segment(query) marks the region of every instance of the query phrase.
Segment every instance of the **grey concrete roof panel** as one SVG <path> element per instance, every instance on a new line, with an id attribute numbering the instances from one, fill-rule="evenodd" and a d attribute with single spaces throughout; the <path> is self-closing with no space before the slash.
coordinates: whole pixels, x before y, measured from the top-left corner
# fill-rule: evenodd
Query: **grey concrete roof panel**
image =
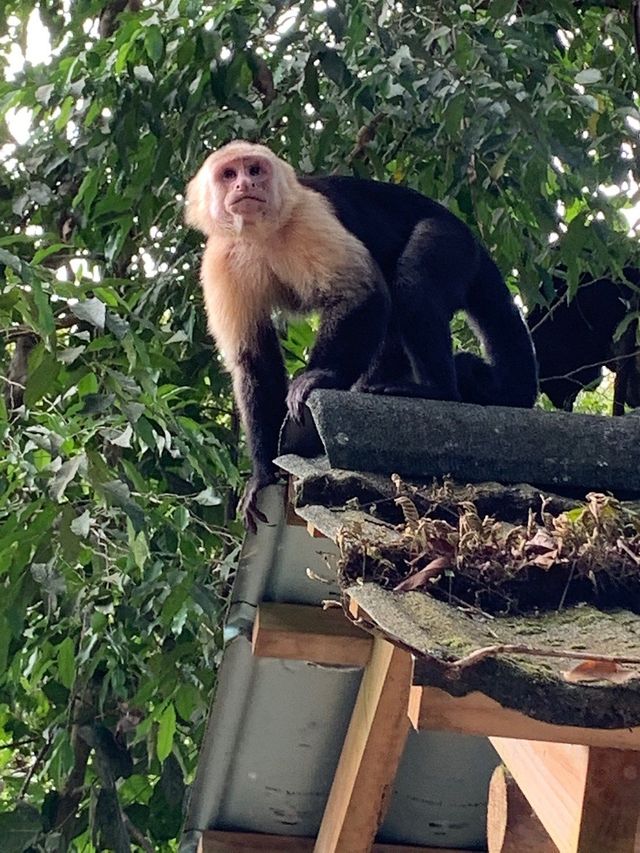
<path id="1" fill-rule="evenodd" d="M 281 441 L 282 453 L 318 456 L 324 451 L 332 468 L 397 474 L 416 479 L 449 474 L 466 482 L 494 480 L 504 483 L 526 482 L 553 487 L 571 487 L 608 491 L 640 492 L 640 418 L 631 416 L 621 418 L 499 407 L 487 407 L 449 402 L 390 397 L 331 390 L 314 391 L 308 401 L 308 412 L 303 428 L 291 423 L 285 425 Z"/>

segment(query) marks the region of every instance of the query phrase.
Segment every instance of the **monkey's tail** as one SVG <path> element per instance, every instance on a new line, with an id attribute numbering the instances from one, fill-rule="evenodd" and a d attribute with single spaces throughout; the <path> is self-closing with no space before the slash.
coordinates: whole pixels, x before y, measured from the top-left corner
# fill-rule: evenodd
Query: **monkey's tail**
<path id="1" fill-rule="evenodd" d="M 525 322 L 518 308 L 514 303 L 498 268 L 484 249 L 481 253 L 478 273 L 469 291 L 466 309 L 473 329 L 480 339 L 485 353 L 486 361 L 468 353 L 459 353 L 456 358 L 456 369 L 459 388 L 462 400 L 486 405 L 503 405 L 529 408 L 535 403 L 538 387 L 536 358 L 532 341 Z"/>

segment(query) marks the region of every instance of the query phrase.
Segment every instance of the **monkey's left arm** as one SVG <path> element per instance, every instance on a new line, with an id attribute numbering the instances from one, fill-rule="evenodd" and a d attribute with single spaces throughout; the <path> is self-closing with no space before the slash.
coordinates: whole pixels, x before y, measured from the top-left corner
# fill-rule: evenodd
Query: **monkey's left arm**
<path id="1" fill-rule="evenodd" d="M 292 418 L 298 422 L 302 421 L 304 407 L 309 394 L 316 388 L 348 389 L 365 373 L 370 369 L 381 347 L 387 328 L 391 304 L 388 290 L 381 273 L 376 269 L 370 281 L 354 294 L 353 283 L 349 282 L 341 289 L 339 281 L 332 290 L 332 296 L 323 304 L 321 325 L 306 370 L 291 382 L 287 398 L 287 407 Z"/>
<path id="2" fill-rule="evenodd" d="M 255 532 L 257 520 L 267 520 L 257 508 L 257 495 L 260 490 L 276 480 L 276 469 L 273 461 L 276 456 L 279 431 L 286 413 L 285 403 L 287 384 L 285 369 L 279 342 L 273 325 L 268 321 L 259 328 L 254 346 L 241 351 L 233 371 L 234 392 L 247 435 L 253 464 L 251 477 L 247 483 L 241 504 L 241 510 L 246 526 Z"/>

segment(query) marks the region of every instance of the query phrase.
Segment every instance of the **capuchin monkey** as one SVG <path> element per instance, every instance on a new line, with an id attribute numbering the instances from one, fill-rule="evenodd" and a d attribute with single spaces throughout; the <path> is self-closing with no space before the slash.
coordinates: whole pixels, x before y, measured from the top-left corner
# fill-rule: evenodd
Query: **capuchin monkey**
<path id="1" fill-rule="evenodd" d="M 640 271 L 633 267 L 625 267 L 624 274 L 626 281 L 606 277 L 595 279 L 584 275 L 573 298 L 568 302 L 566 281 L 558 275 L 553 275 L 552 282 L 555 294 L 548 306 L 534 306 L 526 318 L 535 346 L 538 363 L 540 390 L 547 395 L 555 407 L 571 411 L 580 391 L 594 387 L 601 379 L 604 365 L 618 374 L 624 369 L 627 374 L 622 402 L 636 408 L 640 403 L 640 362 L 635 344 L 635 327 L 628 327 L 632 338 L 630 352 L 624 352 L 626 335 L 616 341 L 616 330 L 625 317 L 636 310 L 640 288 Z"/>
<path id="2" fill-rule="evenodd" d="M 267 521 L 256 505 L 257 491 L 275 481 L 278 433 L 286 412 L 299 422 L 309 393 L 316 388 L 356 389 L 370 392 L 523 407 L 533 406 L 537 391 L 535 356 L 528 330 L 495 264 L 467 226 L 438 203 L 408 188 L 350 177 L 297 178 L 293 168 L 264 146 L 237 141 L 211 154 L 187 188 L 186 222 L 208 236 L 202 263 L 201 278 L 209 327 L 233 379 L 234 391 L 251 449 L 254 470 L 244 493 L 243 510 L 246 525 L 255 532 L 257 520 Z M 321 311 L 321 324 L 305 371 L 288 384 L 282 354 L 271 316 L 274 310 L 297 312 Z M 457 310 L 464 308 L 483 346 L 487 361 L 467 353 L 453 354 L 449 320 Z"/>

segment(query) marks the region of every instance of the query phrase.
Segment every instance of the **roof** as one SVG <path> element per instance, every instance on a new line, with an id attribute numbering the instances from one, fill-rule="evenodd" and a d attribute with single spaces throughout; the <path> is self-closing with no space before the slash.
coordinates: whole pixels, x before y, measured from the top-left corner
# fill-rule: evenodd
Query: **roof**
<path id="1" fill-rule="evenodd" d="M 318 830 L 362 674 L 360 668 L 252 656 L 250 636 L 258 608 L 263 601 L 321 605 L 327 599 L 341 600 L 336 571 L 340 530 L 354 520 L 364 532 L 379 533 L 380 522 L 366 513 L 366 503 L 388 493 L 389 475 L 396 472 L 416 480 L 450 472 L 468 480 L 549 483 L 640 491 L 640 419 L 570 415 L 385 398 L 326 390 L 312 394 L 306 424 L 286 426 L 279 465 L 295 479 L 296 518 L 284 485 L 268 487 L 259 498 L 270 523 L 245 537 L 226 623 L 227 642 L 189 805 L 181 850 L 193 852 L 204 829 L 227 829 L 313 837 Z M 640 723 L 640 691 L 627 686 L 601 685 L 599 701 L 590 703 L 589 687 L 564 682 L 560 673 L 567 660 L 544 664 L 546 683 L 539 682 L 540 662 L 485 659 L 452 680 L 448 665 L 485 645 L 514 638 L 514 626 L 496 634 L 495 624 L 484 626 L 421 593 L 391 593 L 367 582 L 347 589 L 369 627 L 417 654 L 416 683 L 440 687 L 459 696 L 477 688 L 517 709 L 532 712 L 531 684 L 542 684 L 539 713 L 554 722 L 610 727 Z M 379 841 L 473 849 L 484 847 L 488 781 L 499 759 L 486 738 L 435 731 L 411 731 L 396 779 L 390 806 L 378 836 Z M 638 618 L 629 613 L 624 626 L 640 650 Z M 576 429 L 593 450 L 589 456 L 574 450 Z M 591 621 L 594 638 L 609 636 L 600 623 L 596 615 Z M 446 640 L 453 634 L 463 639 L 455 655 Z M 314 539 L 304 521 L 324 535 Z M 562 619 L 555 628 L 562 642 Z"/>
<path id="2" fill-rule="evenodd" d="M 260 526 L 257 535 L 246 534 L 226 625 L 228 639 L 198 765 L 183 836 L 182 851 L 195 851 L 201 831 L 207 828 L 230 829 L 308 836 L 317 833 L 363 669 L 311 665 L 303 662 L 252 657 L 249 632 L 260 601 L 283 601 L 309 604 L 340 596 L 331 562 L 338 550 L 329 539 L 312 539 L 304 525 L 286 524 L 284 486 L 271 486 L 262 493 L 261 506 L 271 523 Z M 486 739 L 433 732 L 412 733 L 381 835 L 387 841 L 472 848 L 484 845 L 487 785 L 498 758 Z M 312 576 L 330 581 L 324 584 Z"/>

